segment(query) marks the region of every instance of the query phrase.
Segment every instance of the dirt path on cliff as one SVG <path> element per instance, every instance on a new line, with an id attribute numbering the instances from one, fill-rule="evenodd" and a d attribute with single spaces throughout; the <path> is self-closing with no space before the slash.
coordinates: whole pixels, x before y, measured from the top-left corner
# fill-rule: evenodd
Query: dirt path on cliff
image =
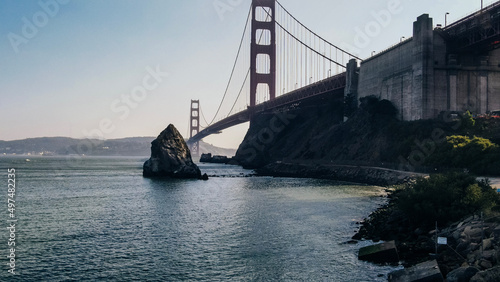
<path id="1" fill-rule="evenodd" d="M 290 164 L 299 164 L 311 166 L 316 165 L 320 165 L 326 167 L 335 167 L 354 168 L 373 169 L 385 171 L 389 171 L 402 174 L 403 175 L 410 175 L 420 177 L 426 177 L 430 174 L 416 172 L 404 171 L 374 166 L 366 166 L 348 165 L 338 164 L 327 162 L 315 162 L 301 162 L 303 163 L 295 162 L 290 162 Z M 488 178 L 491 186 L 495 189 L 500 189 L 500 177 L 478 177 L 478 179 L 483 179 Z"/>
<path id="2" fill-rule="evenodd" d="M 356 167 L 372 169 L 382 170 L 396 172 L 398 173 L 411 175 L 421 177 L 425 177 L 429 176 L 429 174 L 423 173 L 404 171 L 397 170 L 380 167 L 368 166 L 363 166 L 345 165 L 325 164 L 325 166 L 338 167 L 347 167 L 356 168 Z M 478 177 L 478 179 L 489 179 L 491 187 L 495 189 L 500 189 L 500 178 L 498 177 L 492 177 L 494 178 L 488 177 Z"/>

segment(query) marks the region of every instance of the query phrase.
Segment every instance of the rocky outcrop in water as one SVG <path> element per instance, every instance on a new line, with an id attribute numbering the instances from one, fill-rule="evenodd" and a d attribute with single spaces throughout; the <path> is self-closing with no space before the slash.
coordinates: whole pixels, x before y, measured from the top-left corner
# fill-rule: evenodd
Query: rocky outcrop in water
<path id="1" fill-rule="evenodd" d="M 193 163 L 189 149 L 183 138 L 176 128 L 171 123 L 151 144 L 151 156 L 149 160 L 144 163 L 143 170 L 143 177 L 165 177 L 176 178 L 199 179 L 201 178 L 201 172 L 197 165 Z"/>
<path id="2" fill-rule="evenodd" d="M 214 155 L 213 157 L 211 153 L 207 153 L 209 154 L 202 154 L 200 160 L 201 163 L 212 163 L 223 164 L 227 164 L 232 160 L 226 156 Z"/>

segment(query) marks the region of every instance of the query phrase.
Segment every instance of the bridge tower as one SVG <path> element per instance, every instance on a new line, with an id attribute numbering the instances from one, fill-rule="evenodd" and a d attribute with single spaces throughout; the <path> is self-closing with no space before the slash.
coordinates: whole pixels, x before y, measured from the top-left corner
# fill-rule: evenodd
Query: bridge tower
<path id="1" fill-rule="evenodd" d="M 269 99 L 272 100 L 275 98 L 276 84 L 276 34 L 275 7 L 276 5 L 275 0 L 252 0 L 251 52 L 250 97 L 250 107 L 256 106 L 256 101 L 257 91 L 259 84 L 266 85 L 269 89 Z M 262 40 L 267 35 L 268 40 Z"/>
<path id="2" fill-rule="evenodd" d="M 191 100 L 190 122 L 190 138 L 194 137 L 198 132 L 199 134 L 200 124 L 200 107 L 199 100 Z M 199 141 L 198 141 L 191 143 L 191 147 L 190 150 L 192 155 L 195 156 L 199 156 Z"/>

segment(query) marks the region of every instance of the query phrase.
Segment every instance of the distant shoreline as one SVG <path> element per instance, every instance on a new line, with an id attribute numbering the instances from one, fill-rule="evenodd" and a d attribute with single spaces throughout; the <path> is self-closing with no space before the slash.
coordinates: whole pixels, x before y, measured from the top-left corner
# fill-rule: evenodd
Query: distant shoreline
<path id="1" fill-rule="evenodd" d="M 0 155 L 23 155 L 28 156 L 43 155 L 66 156 L 70 155 L 101 156 L 149 156 L 151 152 L 151 143 L 156 137 L 135 137 L 103 140 L 91 139 L 76 139 L 64 137 L 45 137 L 41 138 L 34 138 L 10 141 L 0 141 Z M 237 149 L 227 149 L 214 146 L 205 142 L 200 141 L 200 153 L 212 153 L 216 155 L 234 155 Z"/>

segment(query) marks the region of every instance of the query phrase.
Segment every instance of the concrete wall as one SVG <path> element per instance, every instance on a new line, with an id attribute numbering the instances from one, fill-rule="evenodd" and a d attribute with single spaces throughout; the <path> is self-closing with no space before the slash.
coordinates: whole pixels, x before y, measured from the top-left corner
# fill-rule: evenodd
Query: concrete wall
<path id="1" fill-rule="evenodd" d="M 489 52 L 486 56 L 460 55 L 452 55 L 449 64 L 439 71 L 446 73 L 448 85 L 448 102 L 449 110 L 456 111 L 464 111 L 468 110 L 476 114 L 482 114 L 491 111 L 500 110 L 500 48 Z"/>
<path id="2" fill-rule="evenodd" d="M 446 38 L 442 30 L 433 28 L 433 20 L 425 13 L 414 22 L 413 31 L 413 37 L 382 52 L 362 62 L 359 71 L 359 80 L 357 89 L 353 87 L 347 87 L 357 91 L 358 98 L 374 95 L 382 99 L 390 100 L 398 108 L 400 119 L 405 120 L 414 120 L 434 118 L 444 111 L 464 111 L 469 110 L 476 114 L 482 114 L 494 110 L 500 110 L 500 49 L 491 51 L 487 54 L 477 55 L 466 54 L 458 55 L 448 53 Z"/>
<path id="3" fill-rule="evenodd" d="M 500 49 L 496 49 L 496 50 L 490 53 L 489 62 L 489 66 L 497 71 L 489 71 L 488 74 L 488 110 L 493 111 L 500 110 Z"/>
<path id="4" fill-rule="evenodd" d="M 387 99 L 393 102 L 400 111 L 401 119 L 410 119 L 412 112 L 418 111 L 417 102 L 412 99 L 411 95 L 413 87 L 413 59 L 411 53 L 413 46 L 412 38 L 410 40 L 393 47 L 385 52 L 377 55 L 363 62 L 360 69 L 359 75 L 358 96 L 359 98 L 371 95 L 374 95 L 382 99 Z"/>
<path id="5" fill-rule="evenodd" d="M 415 120 L 429 117 L 431 115 L 426 106 L 434 104 L 433 95 L 434 89 L 433 68 L 434 62 L 433 58 L 434 50 L 434 36 L 432 32 L 432 19 L 425 14 L 419 17 L 414 24 L 414 32 L 413 37 L 378 54 L 373 57 L 362 62 L 360 69 L 360 74 L 358 92 L 359 98 L 371 95 L 375 95 L 381 99 L 386 99 L 391 101 L 399 110 L 399 115 L 402 120 Z"/>

